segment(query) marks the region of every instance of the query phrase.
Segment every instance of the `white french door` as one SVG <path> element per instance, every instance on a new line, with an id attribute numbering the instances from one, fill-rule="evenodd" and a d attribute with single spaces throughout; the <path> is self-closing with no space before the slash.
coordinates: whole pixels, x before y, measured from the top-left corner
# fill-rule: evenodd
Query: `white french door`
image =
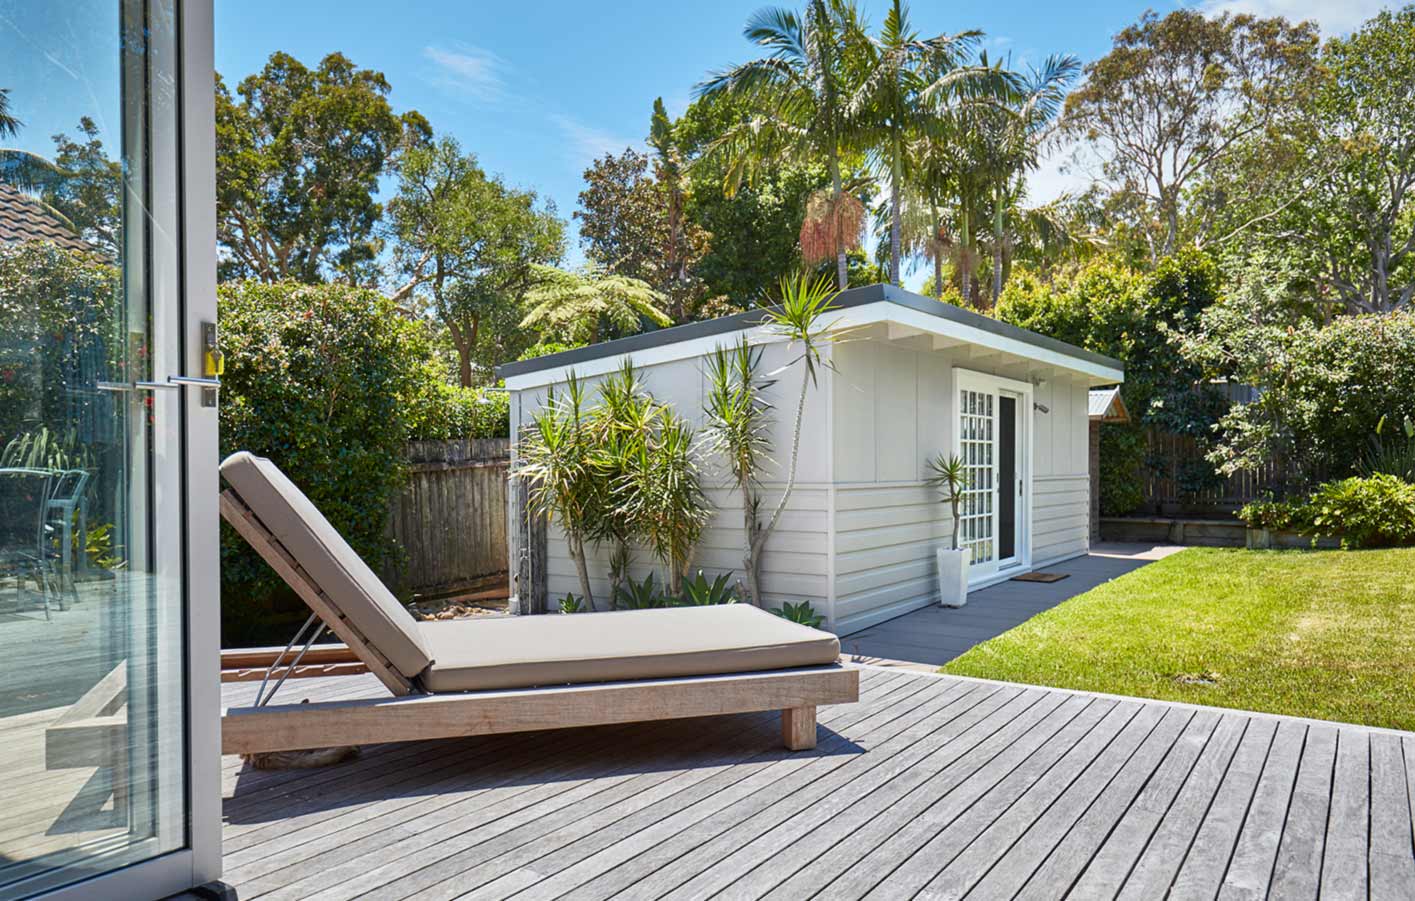
<path id="1" fill-rule="evenodd" d="M 1023 566 L 1029 561 L 1030 435 L 1031 385 L 1011 379 L 960 369 L 954 371 L 956 412 L 955 451 L 963 461 L 967 476 L 961 507 L 960 545 L 971 552 L 970 583 L 987 580 L 1010 568 Z"/>

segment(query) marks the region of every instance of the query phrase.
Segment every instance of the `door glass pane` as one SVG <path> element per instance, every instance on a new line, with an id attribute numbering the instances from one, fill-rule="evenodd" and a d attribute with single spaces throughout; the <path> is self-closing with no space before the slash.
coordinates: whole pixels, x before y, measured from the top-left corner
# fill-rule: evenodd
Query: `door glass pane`
<path id="1" fill-rule="evenodd" d="M 186 845 L 185 753 L 179 391 L 164 384 L 176 368 L 179 335 L 175 35 L 171 0 L 0 0 L 0 383 L 0 749 L 0 898 L 21 897 L 142 860 Z"/>
<path id="2" fill-rule="evenodd" d="M 994 561 L 995 555 L 992 539 L 994 532 L 994 513 L 992 500 L 993 472 L 992 422 L 993 418 L 992 395 L 962 388 L 959 395 L 961 457 L 964 461 L 967 481 L 963 496 L 963 545 L 969 550 L 972 564 L 980 564 Z"/>

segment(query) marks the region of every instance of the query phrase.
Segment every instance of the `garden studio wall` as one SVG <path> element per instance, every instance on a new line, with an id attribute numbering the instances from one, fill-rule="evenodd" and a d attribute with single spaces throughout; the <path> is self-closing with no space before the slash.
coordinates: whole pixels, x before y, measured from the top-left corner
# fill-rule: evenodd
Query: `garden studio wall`
<path id="1" fill-rule="evenodd" d="M 826 381 L 809 396 L 804 417 L 797 482 L 790 501 L 761 561 L 762 587 L 768 606 L 778 606 L 784 601 L 809 600 L 818 611 L 826 612 L 829 597 L 828 562 L 829 490 Z M 703 483 L 715 511 L 692 564 L 710 577 L 730 571 L 737 579 L 742 576 L 743 540 L 741 495 L 727 486 L 728 479 L 718 460 L 712 459 L 703 471 Z M 704 357 L 695 357 L 638 367 L 642 380 L 658 401 L 671 405 L 682 416 L 700 428 L 705 388 Z M 800 386 L 800 366 L 785 372 L 767 395 L 776 410 L 772 432 L 773 458 L 783 463 L 789 458 L 792 420 Z M 567 593 L 580 594 L 578 577 L 561 530 L 552 523 L 547 539 L 547 593 L 552 611 Z M 545 386 L 514 392 L 511 401 L 512 439 L 546 402 Z M 591 581 L 597 608 L 608 608 L 608 547 L 588 550 Z M 763 478 L 764 509 L 771 509 L 779 497 L 783 479 L 777 466 L 769 466 Z M 764 346 L 760 372 L 773 372 L 788 361 L 784 345 Z M 646 550 L 640 550 L 631 573 L 640 580 L 651 571 L 661 578 L 664 569 Z M 595 403 L 600 374 L 584 378 L 588 404 Z M 730 345 L 737 336 L 724 335 L 722 344 Z"/>
<path id="2" fill-rule="evenodd" d="M 956 424 L 955 367 L 1015 377 L 1015 365 L 995 372 L 989 358 L 976 358 L 964 345 L 940 350 L 914 348 L 901 343 L 872 340 L 846 342 L 835 349 L 836 371 L 833 395 L 835 496 L 833 524 L 834 572 L 834 630 L 845 635 L 937 601 L 935 549 L 950 541 L 952 515 L 925 480 L 928 461 L 940 453 L 953 453 Z M 1055 374 L 1034 387 L 1033 401 L 1050 412 L 1033 409 L 1031 567 L 1083 554 L 1088 550 L 1088 450 L 1087 383 L 1083 379 Z"/>

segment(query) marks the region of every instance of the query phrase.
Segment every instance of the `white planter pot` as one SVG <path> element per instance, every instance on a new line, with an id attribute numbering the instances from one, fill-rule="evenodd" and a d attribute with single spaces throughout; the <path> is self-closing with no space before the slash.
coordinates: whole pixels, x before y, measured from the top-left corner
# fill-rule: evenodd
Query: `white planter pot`
<path id="1" fill-rule="evenodd" d="M 946 607 L 962 607 L 966 603 L 968 590 L 969 554 L 968 550 L 957 550 L 941 548 L 936 551 L 940 605 Z"/>

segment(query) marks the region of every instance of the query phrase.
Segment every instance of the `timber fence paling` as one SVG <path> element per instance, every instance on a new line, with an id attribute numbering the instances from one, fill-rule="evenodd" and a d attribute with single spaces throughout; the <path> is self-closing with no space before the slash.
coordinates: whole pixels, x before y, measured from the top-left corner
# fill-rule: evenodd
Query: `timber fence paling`
<path id="1" fill-rule="evenodd" d="M 428 590 L 463 585 L 507 572 L 507 474 L 509 463 L 508 439 L 460 439 L 443 441 L 414 441 L 408 443 L 408 480 L 391 505 L 389 532 L 403 549 L 404 557 L 393 581 L 411 590 Z"/>

